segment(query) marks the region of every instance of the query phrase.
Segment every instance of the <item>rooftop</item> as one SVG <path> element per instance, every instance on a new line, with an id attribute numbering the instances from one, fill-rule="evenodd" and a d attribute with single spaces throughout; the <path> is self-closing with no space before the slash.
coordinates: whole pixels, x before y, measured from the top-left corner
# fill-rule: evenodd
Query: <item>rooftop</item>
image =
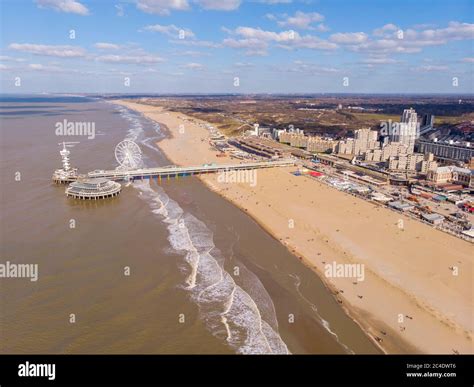
<path id="1" fill-rule="evenodd" d="M 438 167 L 435 172 L 442 173 L 455 172 L 468 174 L 473 173 L 473 171 L 467 168 L 463 168 L 456 166 L 452 166 L 446 166 Z"/>
<path id="2" fill-rule="evenodd" d="M 444 220 L 444 216 L 441 215 L 436 213 L 433 213 L 429 214 L 422 214 L 422 217 L 427 220 L 432 221 L 440 220 Z"/>
<path id="3" fill-rule="evenodd" d="M 390 205 L 388 206 L 398 209 L 403 210 L 407 210 L 415 207 L 413 205 L 409 203 L 398 201 L 393 201 L 387 204 Z"/>

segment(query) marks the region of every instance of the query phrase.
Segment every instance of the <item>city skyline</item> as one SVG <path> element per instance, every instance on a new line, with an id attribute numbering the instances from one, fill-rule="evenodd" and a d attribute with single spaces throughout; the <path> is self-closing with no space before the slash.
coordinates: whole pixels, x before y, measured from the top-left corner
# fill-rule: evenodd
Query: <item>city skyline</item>
<path id="1" fill-rule="evenodd" d="M 2 39 L 0 68 L 2 91 L 10 93 L 46 92 L 119 93 L 434 93 L 461 94 L 472 93 L 472 77 L 474 24 L 471 23 L 472 3 L 463 0 L 453 3 L 400 1 L 395 3 L 367 1 L 352 3 L 333 1 L 264 0 L 246 1 L 179 0 L 171 1 L 149 0 L 100 2 L 65 0 L 39 0 L 2 3 Z"/>

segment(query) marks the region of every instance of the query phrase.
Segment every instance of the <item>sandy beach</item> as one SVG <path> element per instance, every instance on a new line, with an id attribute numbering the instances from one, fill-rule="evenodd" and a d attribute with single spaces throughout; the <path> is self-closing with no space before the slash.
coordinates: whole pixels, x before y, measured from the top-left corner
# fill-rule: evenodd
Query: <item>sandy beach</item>
<path id="1" fill-rule="evenodd" d="M 219 182 L 217 174 L 199 177 L 207 186 L 241 208 L 306 264 L 322 279 L 344 309 L 373 339 L 378 338 L 377 344 L 387 353 L 473 353 L 473 268 L 474 252 L 473 245 L 402 215 L 329 187 L 312 178 L 291 175 L 295 168 L 258 169 L 256 184 Z M 141 113 L 147 117 L 166 126 L 171 136 L 159 142 L 159 146 L 170 160 L 177 165 L 200 165 L 206 163 L 228 163 L 236 161 L 226 157 L 218 157 L 208 144 L 209 132 L 202 122 L 175 112 L 165 111 L 161 108 L 121 100 L 115 102 Z M 364 281 L 344 277 L 326 277 L 325 264 L 362 264 L 365 269 Z M 404 220 L 404 230 L 398 228 L 399 218 Z M 458 275 L 453 275 L 452 266 L 458 267 Z"/>

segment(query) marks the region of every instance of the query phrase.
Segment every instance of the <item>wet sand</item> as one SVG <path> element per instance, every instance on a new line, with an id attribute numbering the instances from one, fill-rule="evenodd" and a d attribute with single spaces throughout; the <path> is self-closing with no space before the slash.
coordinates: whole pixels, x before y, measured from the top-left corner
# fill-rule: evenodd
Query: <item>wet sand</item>
<path id="1" fill-rule="evenodd" d="M 246 183 L 225 184 L 217 181 L 217 175 L 200 177 L 208 186 L 254 218 L 260 225 L 315 271 L 331 290 L 339 305 L 374 339 L 380 337 L 379 346 L 389 353 L 473 353 L 472 333 L 473 323 L 473 245 L 438 231 L 426 225 L 326 186 L 313 179 L 291 175 L 292 168 L 277 168 L 257 171 L 258 182 L 255 188 Z M 151 119 L 166 125 L 172 137 L 160 141 L 159 146 L 171 161 L 178 165 L 199 165 L 210 162 L 223 163 L 234 161 L 227 158 L 218 158 L 207 142 L 209 134 L 203 123 L 179 113 L 164 111 L 160 108 L 127 101 L 116 102 L 139 112 Z M 324 275 L 325 263 L 345 263 L 365 264 L 365 281 L 356 283 L 353 278 L 329 278 Z M 459 274 L 455 277 L 449 267 L 459 266 Z M 400 218 L 404 219 L 404 230 L 398 229 L 397 223 Z"/>

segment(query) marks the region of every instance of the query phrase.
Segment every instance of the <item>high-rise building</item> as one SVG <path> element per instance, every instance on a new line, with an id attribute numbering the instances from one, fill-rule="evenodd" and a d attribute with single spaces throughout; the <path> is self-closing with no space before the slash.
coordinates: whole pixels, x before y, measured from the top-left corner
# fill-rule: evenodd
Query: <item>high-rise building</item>
<path id="1" fill-rule="evenodd" d="M 422 127 L 420 128 L 433 128 L 435 117 L 434 115 L 428 114 L 424 114 L 421 120 L 420 126 Z"/>
<path id="2" fill-rule="evenodd" d="M 380 144 L 378 141 L 378 132 L 374 130 L 364 128 L 364 129 L 355 130 L 354 135 L 354 139 L 347 139 L 338 143 L 337 151 L 339 154 L 343 154 L 364 155 L 367 151 L 380 148 Z"/>
<path id="3" fill-rule="evenodd" d="M 434 159 L 434 155 L 431 153 L 429 153 L 424 155 L 425 156 L 423 161 L 421 165 L 421 170 L 419 171 L 423 174 L 427 174 L 429 171 L 436 170 L 438 166 L 437 162 Z"/>
<path id="4" fill-rule="evenodd" d="M 417 116 L 416 111 L 412 108 L 408 109 L 404 109 L 404 113 L 403 111 L 401 122 L 406 123 L 412 122 L 417 123 Z"/>
<path id="5" fill-rule="evenodd" d="M 402 115 L 400 123 L 398 129 L 394 129 L 389 135 L 390 141 L 393 142 L 398 142 L 407 145 L 409 149 L 409 153 L 413 153 L 414 149 L 415 141 L 419 136 L 418 121 L 416 111 L 412 108 L 408 109 L 405 109 Z"/>

